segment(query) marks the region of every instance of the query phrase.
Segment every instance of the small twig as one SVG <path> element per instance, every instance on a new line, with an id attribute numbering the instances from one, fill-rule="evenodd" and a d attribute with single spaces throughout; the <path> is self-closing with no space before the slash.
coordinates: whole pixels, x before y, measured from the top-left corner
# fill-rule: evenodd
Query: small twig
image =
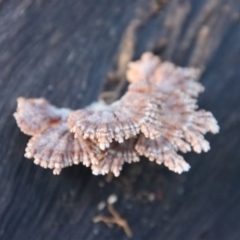
<path id="1" fill-rule="evenodd" d="M 115 224 L 122 228 L 123 229 L 125 233 L 129 238 L 133 236 L 132 231 L 126 220 L 121 217 L 117 211 L 113 206 L 112 204 L 108 204 L 108 210 L 112 215 L 114 217 L 108 217 L 101 215 L 96 216 L 93 218 L 93 222 L 96 223 L 101 222 L 101 221 L 108 225 L 107 226 L 111 227 L 111 224 Z"/>

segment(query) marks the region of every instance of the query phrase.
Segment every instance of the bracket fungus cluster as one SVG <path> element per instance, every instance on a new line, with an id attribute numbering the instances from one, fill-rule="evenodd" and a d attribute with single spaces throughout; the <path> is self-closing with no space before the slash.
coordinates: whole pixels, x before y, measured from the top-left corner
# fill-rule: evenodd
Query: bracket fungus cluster
<path id="1" fill-rule="evenodd" d="M 178 152 L 185 153 L 192 150 L 198 153 L 210 150 L 209 144 L 203 137 L 208 132 L 217 133 L 219 129 L 217 122 L 211 113 L 204 110 L 198 110 L 196 98 L 204 89 L 202 85 L 195 80 L 199 77 L 199 69 L 178 67 L 169 62 L 163 62 L 151 53 L 147 52 L 143 54 L 140 60 L 129 63 L 126 75 L 130 84 L 126 93 L 121 99 L 109 105 L 100 102 L 80 110 L 74 111 L 67 109 L 58 109 L 43 99 L 29 99 L 19 98 L 17 111 L 14 115 L 21 131 L 31 136 L 26 149 L 25 157 L 34 159 L 34 163 L 46 168 L 52 168 L 54 174 L 59 174 L 62 168 L 80 163 L 91 168 L 94 175 L 111 173 L 118 176 L 125 162 L 131 163 L 139 161 L 140 156 L 144 156 L 159 164 L 163 164 L 171 170 L 178 173 L 189 170 L 190 166 Z"/>

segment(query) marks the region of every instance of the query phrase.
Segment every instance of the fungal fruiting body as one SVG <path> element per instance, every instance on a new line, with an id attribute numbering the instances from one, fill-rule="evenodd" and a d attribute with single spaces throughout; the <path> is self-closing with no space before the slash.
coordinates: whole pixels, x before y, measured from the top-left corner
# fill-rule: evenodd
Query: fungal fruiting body
<path id="1" fill-rule="evenodd" d="M 185 153 L 192 150 L 198 153 L 207 152 L 210 148 L 209 144 L 203 137 L 208 132 L 217 133 L 219 129 L 217 122 L 210 112 L 198 109 L 196 98 L 204 89 L 202 85 L 195 80 L 199 77 L 199 69 L 178 67 L 169 62 L 163 62 L 156 56 L 148 52 L 143 54 L 140 60 L 130 63 L 126 74 L 129 84 L 128 90 L 121 99 L 109 105 L 99 102 L 83 109 L 72 111 L 68 109 L 59 109 L 51 105 L 45 99 L 30 99 L 18 98 L 18 110 L 14 115 L 21 130 L 32 137 L 27 145 L 25 157 L 34 158 L 34 162 L 42 167 L 54 169 L 54 174 L 59 174 L 62 168 L 81 163 L 91 168 L 95 175 L 113 172 L 115 176 L 119 175 L 125 162 L 131 163 L 139 161 L 139 156 L 144 156 L 159 164 L 163 164 L 171 170 L 178 173 L 189 170 L 190 166 L 178 152 Z"/>
<path id="2" fill-rule="evenodd" d="M 54 174 L 59 174 L 62 168 L 75 164 L 79 164 L 81 162 L 85 165 L 89 166 L 94 163 L 98 162 L 94 155 L 96 146 L 89 141 L 78 138 L 76 139 L 70 132 L 67 125 L 67 120 L 71 110 L 67 109 L 59 109 L 49 104 L 45 99 L 30 99 L 18 98 L 18 107 L 17 111 L 14 115 L 21 130 L 28 135 L 32 136 L 27 145 L 26 150 L 25 157 L 30 158 L 34 158 L 34 163 L 39 165 L 45 168 L 49 168 L 53 169 Z"/>

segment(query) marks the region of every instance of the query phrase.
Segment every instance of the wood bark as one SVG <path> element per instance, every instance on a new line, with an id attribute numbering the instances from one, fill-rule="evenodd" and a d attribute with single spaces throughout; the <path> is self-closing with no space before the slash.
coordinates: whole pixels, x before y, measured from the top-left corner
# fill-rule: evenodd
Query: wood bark
<path id="1" fill-rule="evenodd" d="M 97 209 L 99 203 L 106 200 L 111 193 L 119 196 L 114 208 L 128 221 L 133 233 L 133 240 L 216 240 L 240 240 L 240 150 L 240 0 L 170 0 L 165 4 L 144 0 L 87 0 L 50 1 L 38 0 L 0 0 L 0 161 L 0 239 L 7 240 L 32 239 L 36 240 L 115 239 L 127 239 L 123 231 L 117 227 L 109 228 L 103 223 L 94 224 L 91 219 L 100 213 Z M 204 71 L 200 80 L 206 89 L 200 98 L 199 106 L 213 112 L 221 127 L 220 134 L 207 136 L 212 148 L 207 154 L 188 154 L 184 156 L 192 167 L 189 172 L 179 175 L 144 159 L 137 164 L 125 165 L 121 176 L 107 183 L 105 176 L 93 176 L 90 169 L 80 165 L 67 168 L 58 176 L 54 176 L 50 170 L 42 169 L 23 157 L 25 147 L 29 138 L 20 132 L 12 115 L 16 108 L 16 98 L 20 96 L 27 97 L 45 97 L 56 106 L 76 109 L 85 106 L 98 98 L 99 94 L 107 87 L 106 80 L 114 76 L 117 81 L 123 79 L 127 60 L 138 59 L 144 51 L 153 51 L 158 54 L 165 60 L 169 60 L 181 66 L 198 66 Z M 101 213 L 107 216 L 108 212 L 106 208 Z"/>

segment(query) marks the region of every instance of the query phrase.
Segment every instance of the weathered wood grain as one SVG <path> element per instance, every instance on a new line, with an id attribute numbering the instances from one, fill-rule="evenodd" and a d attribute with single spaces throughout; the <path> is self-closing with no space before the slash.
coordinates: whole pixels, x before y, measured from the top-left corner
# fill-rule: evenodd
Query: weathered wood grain
<path id="1" fill-rule="evenodd" d="M 107 199 L 110 194 L 117 194 L 118 200 L 115 206 L 122 216 L 126 218 L 133 231 L 135 240 L 155 239 L 174 240 L 240 240 L 240 151 L 240 2 L 236 0 L 169 0 L 162 10 L 148 18 L 144 16 L 150 11 L 151 2 L 144 0 L 88 0 L 49 1 L 39 0 L 2 0 L 0 4 L 0 155 L 0 239 L 6 240 L 33 239 L 41 240 L 110 239 L 127 239 L 123 231 L 115 227 L 109 228 L 102 223 L 92 224 L 92 218 L 99 213 L 97 209 L 98 203 Z M 192 65 L 201 67 L 204 71 L 201 81 L 207 89 L 200 97 L 200 106 L 213 112 L 219 122 L 221 129 L 220 134 L 207 137 L 211 144 L 211 151 L 205 154 L 189 154 L 185 157 L 192 167 L 189 173 L 178 175 L 144 159 L 139 163 L 125 166 L 122 175 L 108 183 L 105 178 L 91 175 L 91 171 L 83 166 L 75 166 L 64 170 L 60 176 L 53 176 L 50 170 L 42 169 L 23 157 L 24 151 L 28 138 L 19 131 L 12 116 L 15 110 L 17 97 L 45 97 L 58 106 L 76 108 L 84 106 L 96 99 L 101 91 L 107 74 L 119 68 L 117 61 L 122 38 L 129 24 L 138 18 L 142 22 L 134 34 L 136 40 L 132 50 L 132 55 L 135 60 L 146 50 L 151 50 L 159 54 L 165 59 L 170 60 L 182 66 Z M 155 195 L 155 200 L 148 198 L 149 194 Z M 105 208 L 102 213 L 109 214 Z"/>

